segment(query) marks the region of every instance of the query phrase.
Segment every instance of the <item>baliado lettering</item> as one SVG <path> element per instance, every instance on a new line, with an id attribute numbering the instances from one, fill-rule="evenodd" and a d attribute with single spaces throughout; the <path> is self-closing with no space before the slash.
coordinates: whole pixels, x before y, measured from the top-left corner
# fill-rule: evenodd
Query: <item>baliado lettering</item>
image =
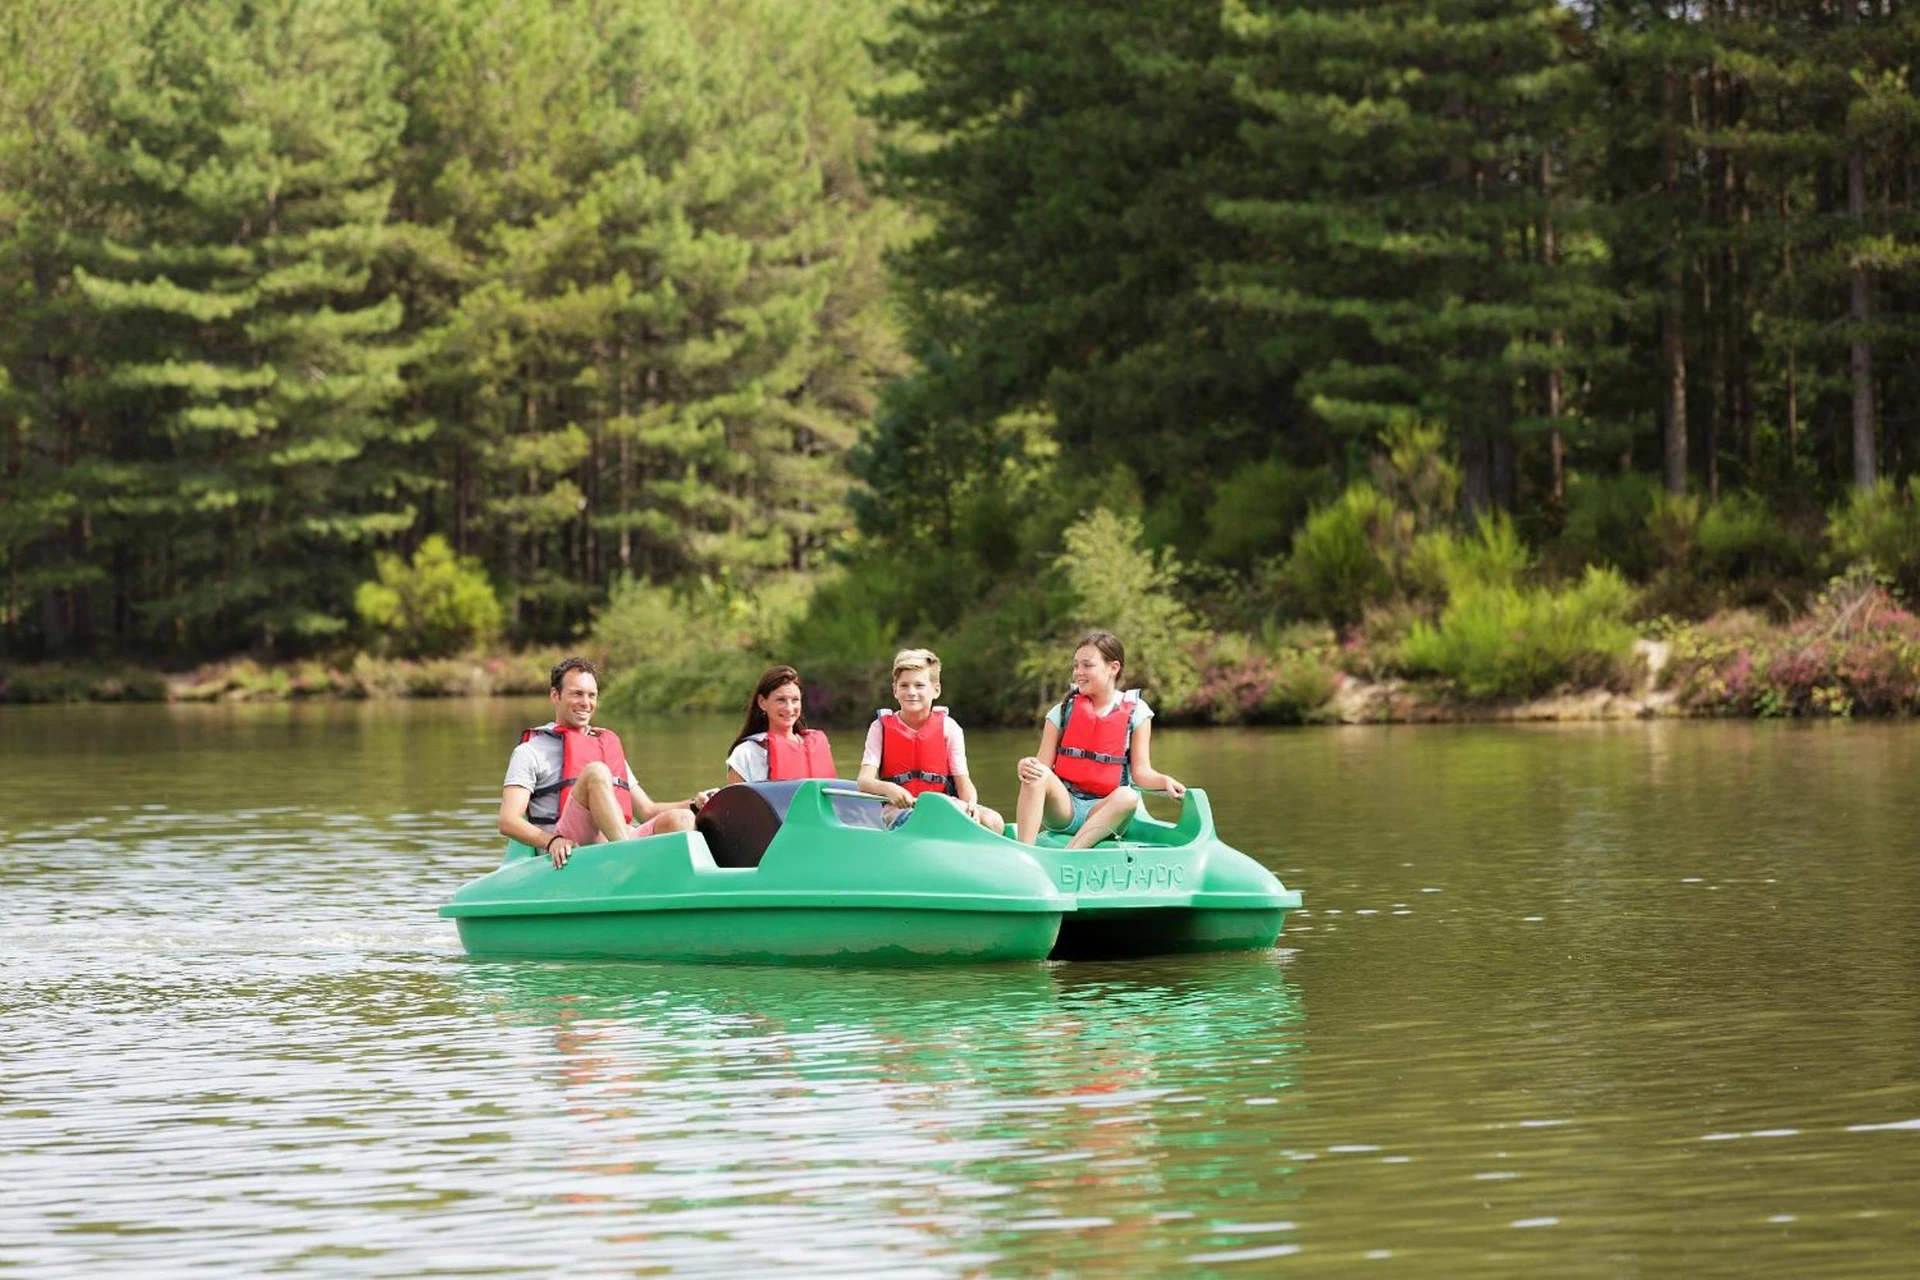
<path id="1" fill-rule="evenodd" d="M 1154 865 L 1087 867 L 1064 866 L 1060 868 L 1060 883 L 1064 889 L 1079 893 L 1118 892 L 1174 888 L 1184 885 L 1187 870 L 1182 866 Z"/>

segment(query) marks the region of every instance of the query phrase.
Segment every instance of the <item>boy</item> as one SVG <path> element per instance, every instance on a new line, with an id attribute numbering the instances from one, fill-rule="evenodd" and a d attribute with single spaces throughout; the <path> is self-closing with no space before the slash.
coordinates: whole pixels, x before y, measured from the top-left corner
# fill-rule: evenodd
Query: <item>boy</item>
<path id="1" fill-rule="evenodd" d="M 892 667 L 892 688 L 899 710 L 880 710 L 868 732 L 856 781 L 862 791 L 885 798 L 892 807 L 902 810 L 912 807 L 920 795 L 933 790 L 954 796 L 968 815 L 995 833 L 1004 833 L 1005 822 L 997 812 L 980 804 L 968 772 L 963 731 L 934 700 L 940 693 L 940 660 L 928 649 L 904 649 L 895 656 Z"/>

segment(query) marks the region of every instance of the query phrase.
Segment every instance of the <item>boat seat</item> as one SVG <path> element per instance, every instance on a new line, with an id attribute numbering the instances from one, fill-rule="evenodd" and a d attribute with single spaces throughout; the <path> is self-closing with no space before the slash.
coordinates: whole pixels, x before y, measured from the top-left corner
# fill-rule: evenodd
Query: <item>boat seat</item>
<path id="1" fill-rule="evenodd" d="M 716 866 L 732 868 L 756 868 L 779 830 L 796 791 L 806 783 L 801 781 L 732 784 L 717 791 L 696 816 L 696 828 L 704 839 Z M 836 796 L 830 798 L 837 820 L 849 827 L 883 828 L 882 805 L 867 800 Z M 855 782 L 837 781 L 827 784 L 836 788 L 855 789 Z"/>

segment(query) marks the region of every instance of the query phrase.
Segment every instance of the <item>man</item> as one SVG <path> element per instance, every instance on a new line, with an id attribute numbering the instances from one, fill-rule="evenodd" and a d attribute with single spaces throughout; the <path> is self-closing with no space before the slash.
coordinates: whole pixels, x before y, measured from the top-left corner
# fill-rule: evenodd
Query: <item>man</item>
<path id="1" fill-rule="evenodd" d="M 497 828 L 505 836 L 545 851 L 558 870 L 577 846 L 693 829 L 695 811 L 712 793 L 672 803 L 653 802 L 633 777 L 616 734 L 590 726 L 598 696 L 597 668 L 588 659 L 576 656 L 564 659 L 550 671 L 550 697 L 555 719 L 527 732 L 509 759 Z"/>

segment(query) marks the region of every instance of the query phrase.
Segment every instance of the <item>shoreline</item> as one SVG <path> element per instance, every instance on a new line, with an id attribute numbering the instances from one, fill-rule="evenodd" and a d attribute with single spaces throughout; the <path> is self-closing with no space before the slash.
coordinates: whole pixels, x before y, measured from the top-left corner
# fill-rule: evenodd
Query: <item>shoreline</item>
<path id="1" fill-rule="evenodd" d="M 128 665 L 93 668 L 49 663 L 0 666 L 0 706 L 131 703 L 208 704 L 387 701 L 501 697 L 537 697 L 545 694 L 548 655 L 494 655 L 432 660 L 383 660 L 361 655 L 345 665 L 306 661 L 264 664 L 249 660 L 205 665 L 182 673 Z M 1394 678 L 1367 680 L 1342 673 L 1330 700 L 1297 724 L 1322 725 L 1603 721 L 1661 718 L 1724 718 L 1726 712 L 1686 708 L 1677 691 L 1657 687 L 1671 652 L 1666 642 L 1641 640 L 1635 649 L 1638 679 L 1632 689 L 1566 687 L 1540 697 L 1518 701 L 1478 702 L 1461 698 L 1436 683 Z M 1203 715 L 1165 712 L 1166 723 L 1185 727 L 1209 723 Z"/>
<path id="2" fill-rule="evenodd" d="M 1719 636 L 1697 632 L 1670 639 L 1638 638 L 1608 684 L 1559 686 L 1535 697 L 1486 700 L 1467 698 L 1447 681 L 1383 675 L 1375 679 L 1330 669 L 1324 701 L 1290 703 L 1283 712 L 1222 719 L 1200 702 L 1160 709 L 1163 723 L 1176 726 L 1597 722 L 1645 719 L 1904 718 L 1920 713 L 1920 643 L 1837 645 L 1828 635 L 1807 639 L 1784 632 L 1767 640 L 1750 634 Z M 272 664 L 242 659 L 171 672 L 134 665 L 0 664 L 0 706 L 129 702 L 183 704 L 341 702 L 544 696 L 556 651 L 433 659 L 383 659 L 364 654 L 331 663 L 309 660 Z M 981 715 L 967 720 L 981 729 L 1026 725 Z M 818 717 L 823 727 L 848 728 L 855 723 L 827 713 Z"/>

